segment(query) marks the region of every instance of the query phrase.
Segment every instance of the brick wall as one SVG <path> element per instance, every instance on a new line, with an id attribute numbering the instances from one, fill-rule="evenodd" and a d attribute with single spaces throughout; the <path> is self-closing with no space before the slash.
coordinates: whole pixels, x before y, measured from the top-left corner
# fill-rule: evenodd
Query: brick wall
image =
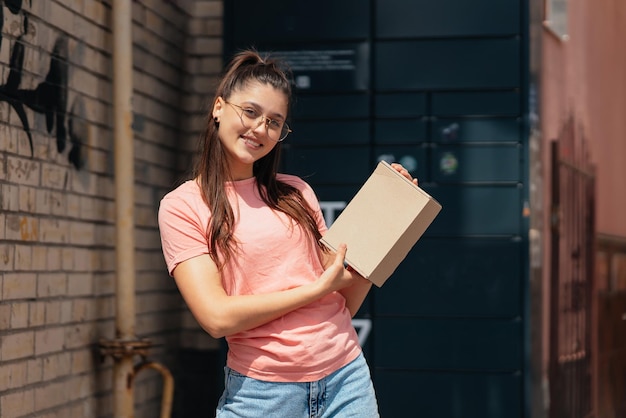
<path id="1" fill-rule="evenodd" d="M 112 415 L 112 359 L 101 360 L 97 348 L 99 338 L 114 339 L 115 230 L 111 93 L 111 0 L 3 0 L 0 55 L 0 417 L 106 417 Z M 159 199 L 181 179 L 204 123 L 203 108 L 221 68 L 221 0 L 135 0 L 133 4 L 134 104 L 136 263 L 136 336 L 149 338 L 154 344 L 149 359 L 162 362 L 180 377 L 180 350 L 215 350 L 218 344 L 203 333 L 185 308 L 163 262 L 156 220 Z M 160 376 L 147 370 L 137 377 L 135 396 L 137 417 L 158 417 L 161 392 Z M 183 416 L 180 400 L 176 402 L 174 416 Z"/>

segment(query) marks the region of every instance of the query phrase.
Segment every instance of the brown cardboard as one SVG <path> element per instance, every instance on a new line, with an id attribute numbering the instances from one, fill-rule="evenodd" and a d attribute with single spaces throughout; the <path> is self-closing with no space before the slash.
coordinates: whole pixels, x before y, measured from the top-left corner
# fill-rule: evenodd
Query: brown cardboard
<path id="1" fill-rule="evenodd" d="M 379 163 L 372 174 L 334 222 L 321 240 L 326 246 L 335 251 L 341 243 L 347 244 L 346 262 L 356 271 L 379 287 L 388 279 L 438 214 L 442 207 L 437 201 L 394 169 L 384 161 Z"/>

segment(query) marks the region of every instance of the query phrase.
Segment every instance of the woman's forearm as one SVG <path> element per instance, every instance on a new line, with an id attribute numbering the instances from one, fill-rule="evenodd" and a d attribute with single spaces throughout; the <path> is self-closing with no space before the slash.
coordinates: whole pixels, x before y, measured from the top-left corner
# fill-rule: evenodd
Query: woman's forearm
<path id="1" fill-rule="evenodd" d="M 257 327 L 280 317 L 292 311 L 308 304 L 334 291 L 350 287 L 355 283 L 355 277 L 344 272 L 343 261 L 346 251 L 344 246 L 333 261 L 316 281 L 291 289 L 264 294 L 250 295 L 228 295 L 223 287 L 220 274 L 215 264 L 207 254 L 193 258 L 179 264 L 173 272 L 178 287 L 185 301 L 196 319 L 209 334 L 216 338 L 230 335 Z"/>
<path id="2" fill-rule="evenodd" d="M 360 308 L 363 302 L 367 296 L 372 286 L 372 282 L 358 275 L 357 273 L 349 272 L 349 273 L 357 276 L 355 283 L 351 286 L 340 290 L 339 292 L 343 295 L 346 300 L 346 306 L 350 312 L 351 316 L 354 317 Z"/>
<path id="3" fill-rule="evenodd" d="M 315 282 L 302 286 L 282 291 L 265 294 L 253 295 L 229 296 L 225 294 L 213 301 L 212 306 L 198 307 L 194 315 L 203 328 L 215 338 L 227 336 L 255 328 L 278 318 L 294 310 L 313 302 L 323 296 L 326 292 Z"/>

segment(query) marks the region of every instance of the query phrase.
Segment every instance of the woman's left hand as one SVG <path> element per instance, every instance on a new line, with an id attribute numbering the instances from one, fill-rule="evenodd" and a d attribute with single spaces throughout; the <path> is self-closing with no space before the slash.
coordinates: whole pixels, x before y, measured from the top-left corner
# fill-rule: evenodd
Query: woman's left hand
<path id="1" fill-rule="evenodd" d="M 418 182 L 417 178 L 413 178 L 409 172 L 409 171 L 404 168 L 401 164 L 397 163 L 392 163 L 391 166 L 393 168 L 414 184 L 417 186 Z"/>

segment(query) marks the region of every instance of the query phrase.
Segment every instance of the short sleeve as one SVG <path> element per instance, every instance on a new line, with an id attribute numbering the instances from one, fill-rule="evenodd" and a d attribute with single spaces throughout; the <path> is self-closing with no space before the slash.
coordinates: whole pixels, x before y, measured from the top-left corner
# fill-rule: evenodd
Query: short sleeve
<path id="1" fill-rule="evenodd" d="M 209 253 L 206 229 L 206 222 L 202 222 L 202 217 L 198 212 L 198 207 L 179 197 L 166 197 L 161 200 L 158 213 L 158 221 L 161 239 L 162 249 L 169 274 L 172 275 L 173 271 L 178 264 L 188 259 L 201 255 Z"/>

